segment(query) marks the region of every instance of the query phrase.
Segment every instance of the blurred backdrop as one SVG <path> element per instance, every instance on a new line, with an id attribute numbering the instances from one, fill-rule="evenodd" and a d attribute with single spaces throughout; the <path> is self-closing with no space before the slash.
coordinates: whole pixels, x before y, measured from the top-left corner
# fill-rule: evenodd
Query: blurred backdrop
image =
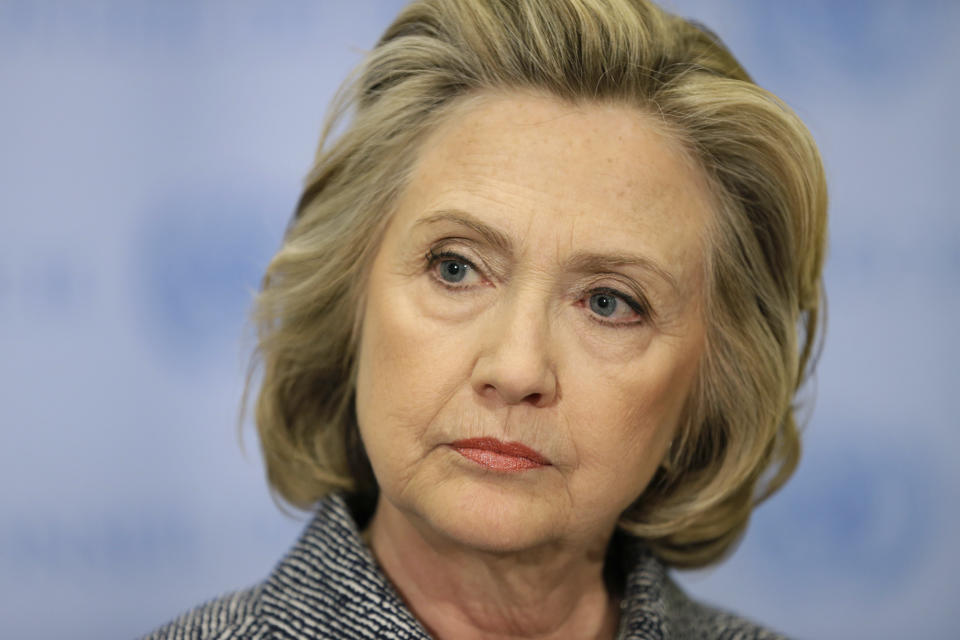
<path id="1" fill-rule="evenodd" d="M 294 206 L 331 94 L 403 4 L 399 1 L 194 2 L 0 0 L 0 635 L 6 638 L 127 638 L 142 634 L 203 599 L 261 580 L 295 539 L 304 522 L 282 515 L 268 497 L 253 429 L 244 426 L 246 454 L 239 443 L 236 418 L 251 340 L 244 313 Z M 821 145 L 832 190 L 828 332 L 805 436 L 806 454 L 792 483 L 758 511 L 738 552 L 718 569 L 680 576 L 692 593 L 803 638 L 953 638 L 960 623 L 960 556 L 954 536 L 960 523 L 957 413 L 960 307 L 960 230 L 955 193 L 960 163 L 960 131 L 955 116 L 960 98 L 960 4 L 947 1 L 798 2 L 675 0 L 666 6 L 706 23 L 722 37 L 757 80 L 797 109 Z"/>

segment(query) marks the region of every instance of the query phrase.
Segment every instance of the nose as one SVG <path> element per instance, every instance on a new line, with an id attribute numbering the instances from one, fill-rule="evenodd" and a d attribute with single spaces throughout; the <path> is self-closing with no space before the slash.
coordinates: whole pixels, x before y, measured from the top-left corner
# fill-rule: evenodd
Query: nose
<path id="1" fill-rule="evenodd" d="M 522 296 L 516 296 L 487 311 L 481 325 L 481 347 L 470 379 L 475 392 L 486 399 L 508 405 L 527 404 L 539 407 L 550 406 L 557 398 L 558 386 L 552 349 L 550 315 L 543 304 L 533 304 Z"/>

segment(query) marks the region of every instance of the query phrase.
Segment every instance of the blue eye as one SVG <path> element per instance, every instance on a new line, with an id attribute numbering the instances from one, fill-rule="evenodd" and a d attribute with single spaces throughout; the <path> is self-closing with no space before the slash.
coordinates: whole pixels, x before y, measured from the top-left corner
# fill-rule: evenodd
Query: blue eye
<path id="1" fill-rule="evenodd" d="M 603 317 L 612 317 L 616 311 L 619 304 L 616 297 L 607 293 L 595 293 L 590 296 L 589 303 L 591 311 Z"/>
<path id="2" fill-rule="evenodd" d="M 431 250 L 425 255 L 427 269 L 439 283 L 455 289 L 469 288 L 471 284 L 475 284 L 480 273 L 471 261 L 463 256 L 449 251 L 438 252 Z"/>
<path id="3" fill-rule="evenodd" d="M 642 323 L 649 315 L 648 306 L 637 301 L 632 298 L 613 289 L 601 288 L 590 292 L 584 306 L 589 307 L 590 311 L 604 321 L 610 320 L 607 324 L 623 325 L 625 326 Z"/>
<path id="4" fill-rule="evenodd" d="M 440 277 L 444 280 L 451 283 L 459 283 L 465 278 L 470 267 L 468 263 L 462 261 L 447 259 L 449 260 L 442 260 L 438 265 Z"/>

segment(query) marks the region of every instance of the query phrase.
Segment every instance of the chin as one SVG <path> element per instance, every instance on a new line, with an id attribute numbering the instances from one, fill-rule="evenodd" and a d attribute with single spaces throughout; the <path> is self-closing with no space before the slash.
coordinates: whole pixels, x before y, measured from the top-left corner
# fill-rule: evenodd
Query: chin
<path id="1" fill-rule="evenodd" d="M 417 514 L 432 531 L 456 543 L 478 550 L 493 553 L 509 553 L 532 549 L 550 543 L 558 538 L 562 507 L 549 498 L 550 493 L 543 484 L 552 484 L 549 479 L 531 482 L 526 478 L 496 477 L 489 473 L 478 477 L 456 478 L 435 486 L 418 501 Z"/>

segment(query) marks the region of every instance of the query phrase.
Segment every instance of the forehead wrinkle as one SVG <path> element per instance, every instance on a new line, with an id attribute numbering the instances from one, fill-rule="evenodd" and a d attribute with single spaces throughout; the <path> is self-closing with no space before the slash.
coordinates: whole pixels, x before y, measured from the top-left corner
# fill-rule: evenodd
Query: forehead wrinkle
<path id="1" fill-rule="evenodd" d="M 558 268 L 572 263 L 583 271 L 636 264 L 647 273 L 654 274 L 674 291 L 687 290 L 688 270 L 671 262 L 676 253 L 691 255 L 677 244 L 684 244 L 667 232 L 670 255 L 644 256 L 626 247 L 618 248 L 625 255 L 611 257 L 604 266 L 596 256 L 575 256 L 577 249 L 590 249 L 583 241 L 595 238 L 598 225 L 605 226 L 601 220 L 592 220 L 593 215 L 579 209 L 568 193 L 558 201 L 540 202 L 537 207 L 565 214 L 569 222 L 566 244 L 562 236 L 550 233 L 550 223 L 544 229 L 533 216 L 526 219 L 526 228 L 500 227 L 500 230 L 465 211 L 443 205 L 424 219 L 424 223 L 445 219 L 470 229 L 495 248 L 515 257 L 539 236 L 554 237 Z M 647 221 L 643 226 L 644 233 L 658 236 L 674 227 L 678 206 L 683 209 L 688 188 L 675 189 L 668 179 L 675 171 L 660 166 L 650 158 L 641 159 L 642 166 L 629 173 L 625 180 L 615 168 L 618 157 L 608 149 L 605 157 L 584 174 L 580 165 L 571 173 L 590 176 L 590 182 L 595 188 L 598 180 L 606 184 L 604 191 L 612 201 L 605 204 L 608 210 L 626 209 Z M 503 184 L 492 188 L 488 179 L 500 182 L 501 175 L 490 176 L 489 171 L 503 171 L 505 164 L 515 161 L 520 150 L 515 149 L 503 158 L 504 149 L 494 145 L 494 157 L 490 157 L 491 149 L 482 146 L 491 141 L 470 125 L 466 131 L 454 136 L 455 143 L 451 146 L 450 140 L 420 157 L 421 173 L 429 164 L 431 177 L 458 185 L 460 191 L 494 200 L 494 211 L 507 211 L 517 204 L 512 197 L 503 202 L 496 195 L 504 195 Z M 669 148 L 670 162 L 701 183 L 702 169 L 690 158 L 681 141 L 641 114 L 640 121 L 650 129 L 644 135 Z M 544 115 L 525 106 L 507 120 L 509 124 L 520 129 L 543 127 L 584 114 L 584 109 L 571 108 L 561 113 Z M 505 190 L 516 196 L 515 190 L 539 192 L 535 184 L 516 184 L 512 179 Z M 595 255 L 619 250 L 605 242 L 592 248 Z M 698 248 L 703 251 L 703 224 L 698 224 L 696 232 Z M 464 182 L 456 167 L 475 171 L 470 180 Z M 489 114 L 468 114 L 482 122 L 490 118 Z M 446 122 L 439 128 L 454 126 L 455 120 Z M 651 178 L 637 180 L 637 171 Z M 572 188 L 573 176 L 569 172 L 570 180 L 563 183 Z M 680 267 L 672 273 L 667 268 Z"/>

